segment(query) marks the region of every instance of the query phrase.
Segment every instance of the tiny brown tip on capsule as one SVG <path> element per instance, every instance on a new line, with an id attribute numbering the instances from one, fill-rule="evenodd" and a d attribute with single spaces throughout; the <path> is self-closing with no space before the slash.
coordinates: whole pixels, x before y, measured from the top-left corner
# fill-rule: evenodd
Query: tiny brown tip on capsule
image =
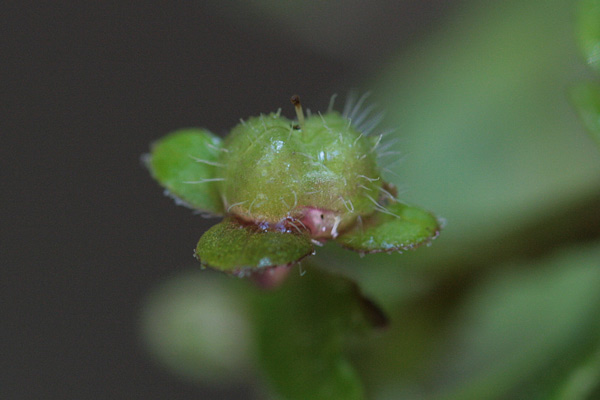
<path id="1" fill-rule="evenodd" d="M 300 97 L 296 94 L 292 96 L 290 100 L 291 102 L 295 107 L 300 106 Z"/>
<path id="2" fill-rule="evenodd" d="M 304 115 L 301 104 L 299 95 L 293 95 L 290 100 L 293 105 L 294 105 L 298 121 L 300 128 L 304 128 Z"/>

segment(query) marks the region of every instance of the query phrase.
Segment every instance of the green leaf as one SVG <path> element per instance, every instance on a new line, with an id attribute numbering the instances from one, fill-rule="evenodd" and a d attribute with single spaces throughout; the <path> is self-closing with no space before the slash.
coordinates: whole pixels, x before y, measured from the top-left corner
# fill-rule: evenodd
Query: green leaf
<path id="1" fill-rule="evenodd" d="M 346 248 L 364 253 L 389 252 L 412 249 L 424 243 L 428 243 L 438 235 L 441 228 L 438 220 L 427 211 L 400 203 L 394 203 L 386 206 L 387 212 L 377 212 L 361 224 L 357 223 L 351 231 L 342 234 L 336 241 Z"/>
<path id="2" fill-rule="evenodd" d="M 567 399 L 572 400 L 576 400 L 597 399 L 600 395 L 600 346 L 597 346 L 594 352 L 589 355 L 571 371 L 563 381 L 561 381 L 552 399 L 561 400 Z"/>
<path id="3" fill-rule="evenodd" d="M 153 287 L 144 300 L 139 317 L 140 341 L 156 362 L 178 376 L 188 380 L 205 384 L 223 385 L 247 381 L 253 364 L 251 353 L 252 343 L 252 328 L 246 307 L 247 301 L 240 289 L 246 289 L 242 282 L 233 281 L 223 274 L 201 271 L 197 268 L 184 270 Z"/>
<path id="4" fill-rule="evenodd" d="M 221 139 L 206 130 L 191 128 L 177 131 L 170 134 L 153 144 L 147 165 L 152 175 L 167 191 L 170 196 L 174 197 L 179 204 L 218 215 L 223 213 L 223 204 L 219 195 L 215 179 L 215 172 L 219 166 L 218 161 Z"/>
<path id="5" fill-rule="evenodd" d="M 578 14 L 578 40 L 587 62 L 595 70 L 600 71 L 600 0 L 584 0 L 580 2 Z"/>
<path id="6" fill-rule="evenodd" d="M 241 224 L 237 219 L 230 217 L 208 230 L 199 240 L 196 250 L 196 256 L 202 264 L 221 271 L 243 276 L 255 270 L 272 267 L 292 264 L 313 253 L 314 249 L 309 236 L 304 234 L 286 232 L 266 231 L 256 226 L 247 224 Z"/>
<path id="7" fill-rule="evenodd" d="M 454 312 L 455 318 L 446 338 L 437 342 L 444 351 L 434 363 L 436 371 L 431 374 L 435 381 L 430 387 L 439 395 L 432 398 L 449 400 L 488 399 L 549 399 L 548 392 L 571 391 L 569 379 L 577 380 L 578 367 L 585 367 L 586 360 L 594 364 L 594 354 L 600 341 L 600 326 L 598 318 L 600 314 L 600 242 L 563 250 L 541 261 L 508 265 L 488 275 L 486 279 L 466 295 L 462 307 Z M 593 390 L 600 382 L 592 366 L 588 382 L 577 383 L 579 389 Z M 555 397 L 562 399 L 587 397 Z"/>
<path id="8" fill-rule="evenodd" d="M 571 97 L 584 124 L 589 132 L 598 143 L 600 146 L 600 85 L 592 83 L 583 83 L 574 87 L 571 91 Z"/>
<path id="9" fill-rule="evenodd" d="M 374 325 L 385 325 L 386 319 L 376 306 L 361 295 L 356 285 L 348 279 L 310 267 L 303 275 L 293 274 L 284 285 L 273 291 L 256 293 L 255 300 L 257 338 L 260 361 L 272 386 L 284 399 L 295 400 L 305 399 L 318 400 L 356 400 L 364 398 L 362 384 L 354 369 L 344 354 L 345 343 L 348 335 L 366 332 Z"/>

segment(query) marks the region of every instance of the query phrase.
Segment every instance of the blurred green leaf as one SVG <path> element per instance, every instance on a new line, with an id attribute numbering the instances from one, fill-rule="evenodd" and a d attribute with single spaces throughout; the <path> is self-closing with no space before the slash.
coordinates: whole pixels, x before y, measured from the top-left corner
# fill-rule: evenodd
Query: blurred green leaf
<path id="1" fill-rule="evenodd" d="M 578 17 L 578 37 L 579 43 L 587 62 L 591 67 L 600 72 L 600 0 L 581 0 L 579 4 Z"/>
<path id="2" fill-rule="evenodd" d="M 590 354 L 572 370 L 567 374 L 565 379 L 561 380 L 557 389 L 551 398 L 557 400 L 592 400 L 600 398 L 600 343 L 598 343 L 595 351 Z"/>
<path id="3" fill-rule="evenodd" d="M 203 129 L 191 128 L 176 131 L 159 140 L 152 145 L 150 156 L 147 161 L 147 165 L 153 177 L 167 190 L 169 195 L 175 198 L 178 203 L 197 209 L 217 215 L 223 213 L 223 204 L 218 192 L 215 181 L 213 181 L 221 142 L 220 138 Z"/>
<path id="4" fill-rule="evenodd" d="M 236 282 L 221 274 L 200 271 L 196 268 L 181 273 L 162 282 L 150 292 L 144 302 L 140 318 L 140 331 L 142 342 L 149 353 L 159 364 L 178 376 L 193 381 L 230 384 L 234 381 L 239 382 L 246 380 L 251 369 L 251 328 L 244 302 L 236 288 Z"/>
<path id="5" fill-rule="evenodd" d="M 510 1 L 474 4 L 458 18 L 453 18 L 429 39 L 392 61 L 376 81 L 381 104 L 385 104 L 389 116 L 387 123 L 398 129 L 401 140 L 394 149 L 407 154 L 406 160 L 388 166 L 397 176 L 389 177 L 397 186 L 407 188 L 401 199 L 435 210 L 448 220 L 446 243 L 465 248 L 476 238 L 493 238 L 512 226 L 532 219 L 552 205 L 581 196 L 596 186 L 600 172 L 599 157 L 582 136 L 572 135 L 580 129 L 563 91 L 570 83 L 577 57 L 576 45 L 565 38 L 571 38 L 573 2 L 565 0 L 534 0 L 525 2 Z"/>
<path id="6" fill-rule="evenodd" d="M 363 253 L 386 252 L 408 250 L 429 242 L 439 234 L 440 228 L 438 220 L 430 213 L 417 207 L 413 207 L 400 203 L 386 205 L 386 212 L 377 212 L 372 216 L 355 225 L 351 231 L 344 233 L 335 240 L 345 247 Z"/>
<path id="7" fill-rule="evenodd" d="M 574 87 L 571 91 L 571 97 L 584 124 L 590 133 L 600 146 L 600 85 L 592 83 L 583 83 Z"/>
<path id="8" fill-rule="evenodd" d="M 344 354 L 345 341 L 357 333 L 363 332 L 373 325 L 383 325 L 387 320 L 375 305 L 362 296 L 354 283 L 344 278 L 323 272 L 315 268 L 309 268 L 303 276 L 295 274 L 281 287 L 274 291 L 257 293 L 255 297 L 256 323 L 259 356 L 263 367 L 272 386 L 283 398 L 291 400 L 355 400 L 364 398 L 363 388 L 359 378 Z"/>
<path id="9" fill-rule="evenodd" d="M 568 386 L 568 381 L 581 365 L 581 360 L 591 356 L 600 342 L 600 289 L 600 244 L 577 247 L 557 254 L 553 257 L 535 264 L 517 264 L 506 270 L 490 275 L 487 280 L 472 291 L 453 321 L 452 333 L 445 339 L 444 354 L 435 363 L 437 367 L 431 375 L 434 398 L 469 400 L 528 398 L 538 398 L 561 382 Z"/>
<path id="10" fill-rule="evenodd" d="M 269 231 L 265 231 L 254 225 L 242 225 L 236 218 L 230 217 L 214 226 L 205 233 L 198 242 L 195 255 L 203 265 L 222 271 L 242 276 L 255 270 L 284 265 L 292 264 L 313 253 L 314 249 L 309 236 L 305 234 Z"/>

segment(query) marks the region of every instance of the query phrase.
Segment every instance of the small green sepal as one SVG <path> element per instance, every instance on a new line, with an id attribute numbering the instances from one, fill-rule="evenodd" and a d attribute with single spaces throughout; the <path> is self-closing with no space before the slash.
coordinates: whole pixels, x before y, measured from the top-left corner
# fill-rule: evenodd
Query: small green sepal
<path id="1" fill-rule="evenodd" d="M 389 252 L 409 250 L 430 242 L 438 236 L 441 229 L 440 221 L 430 213 L 422 209 L 396 202 L 386 205 L 385 210 L 379 211 L 358 223 L 350 230 L 339 236 L 336 241 L 344 247 L 362 253 L 368 253 Z"/>
<path id="2" fill-rule="evenodd" d="M 212 227 L 200 238 L 195 251 L 196 258 L 205 266 L 241 277 L 246 276 L 263 269 L 294 264 L 315 251 L 309 235 L 297 232 L 265 230 L 256 225 L 245 223 L 233 217 L 228 217 L 222 222 Z"/>
<path id="3" fill-rule="evenodd" d="M 172 197 L 180 204 L 214 215 L 220 215 L 224 213 L 222 201 L 216 184 L 220 179 L 216 177 L 219 166 L 218 160 L 221 147 L 221 139 L 205 129 L 190 128 L 176 131 L 166 136 L 153 144 L 149 155 L 146 159 L 146 163 L 152 175 L 166 190 L 168 195 Z"/>

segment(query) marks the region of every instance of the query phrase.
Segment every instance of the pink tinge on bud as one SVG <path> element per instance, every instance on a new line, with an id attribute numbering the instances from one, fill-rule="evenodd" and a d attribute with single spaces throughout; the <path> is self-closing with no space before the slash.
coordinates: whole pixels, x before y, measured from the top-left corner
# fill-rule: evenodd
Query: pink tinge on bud
<path id="1" fill-rule="evenodd" d="M 309 230 L 313 238 L 336 238 L 339 234 L 338 230 L 341 217 L 333 212 L 332 211 L 311 207 L 307 207 L 303 209 L 303 214 L 300 220 Z"/>
<path id="2" fill-rule="evenodd" d="M 277 266 L 268 268 L 264 270 L 253 272 L 250 276 L 253 281 L 261 288 L 267 290 L 276 288 L 280 286 L 286 279 L 291 269 L 289 265 L 285 265 L 281 266 Z"/>

